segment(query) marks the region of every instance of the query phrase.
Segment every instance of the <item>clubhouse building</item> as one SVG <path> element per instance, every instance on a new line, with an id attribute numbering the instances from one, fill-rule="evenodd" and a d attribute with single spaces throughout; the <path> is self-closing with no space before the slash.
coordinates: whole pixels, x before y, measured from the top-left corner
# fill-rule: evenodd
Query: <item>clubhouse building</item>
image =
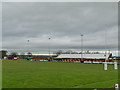
<path id="1" fill-rule="evenodd" d="M 73 61 L 74 63 L 74 61 L 78 62 L 83 61 L 85 62 L 86 61 L 101 62 L 105 62 L 105 60 L 108 61 L 112 61 L 112 54 L 111 53 L 109 54 L 105 54 L 102 53 L 98 54 L 61 54 L 55 58 L 58 60 L 65 61 Z"/>
<path id="2" fill-rule="evenodd" d="M 112 54 L 111 53 L 107 54 L 109 53 L 106 54 L 100 53 L 98 54 L 67 54 L 53 55 L 49 55 L 51 56 L 47 55 L 46 56 L 44 55 L 37 55 L 37 54 L 32 56 L 32 59 L 35 60 L 42 60 L 40 61 L 45 60 L 43 61 L 48 60 L 49 60 L 49 59 L 58 61 L 67 62 L 82 62 L 80 61 L 89 62 L 105 62 L 106 59 L 107 63 L 109 61 L 113 61 Z"/>

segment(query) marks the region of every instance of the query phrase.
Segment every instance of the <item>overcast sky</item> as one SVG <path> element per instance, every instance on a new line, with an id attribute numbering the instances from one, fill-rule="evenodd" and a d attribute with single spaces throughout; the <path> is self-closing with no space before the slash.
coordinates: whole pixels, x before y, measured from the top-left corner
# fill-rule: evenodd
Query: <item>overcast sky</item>
<path id="1" fill-rule="evenodd" d="M 116 50 L 118 41 L 118 11 L 117 2 L 115 3 L 109 3 L 111 2 L 103 3 L 96 3 L 90 2 L 92 3 L 74 2 L 55 2 L 57 3 L 51 2 L 30 2 L 15 2 L 7 2 L 2 4 L 2 16 L 3 14 L 2 21 L 2 39 L 3 49 L 6 49 L 10 51 L 15 50 L 19 52 L 24 52 L 28 50 L 34 53 L 48 53 L 48 49 L 50 46 L 51 52 L 61 49 L 64 50 L 73 50 L 80 51 L 81 47 L 81 36 L 79 35 L 83 34 L 83 46 L 85 51 L 88 50 L 92 51 L 95 50 L 105 50 L 105 36 L 106 38 L 106 44 L 107 50 Z M 48 39 L 50 36 L 51 40 Z M 29 43 L 27 42 L 29 39 Z"/>

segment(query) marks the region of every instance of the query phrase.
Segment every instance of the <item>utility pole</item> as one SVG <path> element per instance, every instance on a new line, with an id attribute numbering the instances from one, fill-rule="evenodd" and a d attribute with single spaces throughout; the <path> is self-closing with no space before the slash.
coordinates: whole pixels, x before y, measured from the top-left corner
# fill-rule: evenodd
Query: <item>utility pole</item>
<path id="1" fill-rule="evenodd" d="M 105 61 L 104 66 L 104 70 L 107 70 L 107 61 L 106 63 L 107 57 L 107 52 L 106 48 L 107 44 L 107 31 L 105 29 Z"/>
<path id="2" fill-rule="evenodd" d="M 105 29 L 105 63 L 107 59 L 107 54 L 106 56 L 107 52 L 106 48 L 107 40 L 107 31 Z"/>
<path id="3" fill-rule="evenodd" d="M 81 34 L 81 60 L 83 63 L 83 34 Z"/>
<path id="4" fill-rule="evenodd" d="M 28 44 L 28 49 L 27 53 L 28 57 L 27 55 L 28 61 L 30 59 L 29 52 L 30 52 L 29 49 L 29 44 L 30 40 L 27 40 Z"/>
<path id="5" fill-rule="evenodd" d="M 51 62 L 50 57 L 50 43 L 49 45 L 49 59 Z M 49 44 L 50 42 L 50 39 L 52 38 L 47 38 L 49 39 Z"/>

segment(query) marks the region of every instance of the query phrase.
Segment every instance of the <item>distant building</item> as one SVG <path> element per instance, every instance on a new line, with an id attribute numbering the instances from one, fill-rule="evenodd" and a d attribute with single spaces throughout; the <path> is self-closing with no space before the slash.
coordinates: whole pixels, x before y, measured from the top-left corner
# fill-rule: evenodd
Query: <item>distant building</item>
<path id="1" fill-rule="evenodd" d="M 110 61 L 112 61 L 112 54 L 105 54 L 107 55 L 103 54 L 99 53 L 101 54 L 81 54 L 83 55 L 79 54 L 61 54 L 56 57 L 57 60 L 66 61 L 83 61 L 81 60 L 86 61 L 91 61 L 100 62 L 104 62 L 105 60 Z M 81 56 L 82 56 L 82 57 L 81 58 Z"/>
<path id="2" fill-rule="evenodd" d="M 6 50 L 2 50 L 1 52 L 0 50 L 0 58 L 3 59 L 6 55 L 7 57 L 7 51 Z"/>
<path id="3" fill-rule="evenodd" d="M 120 60 L 120 56 L 113 56 L 111 57 L 115 60 Z"/>
<path id="4" fill-rule="evenodd" d="M 91 53 L 89 54 L 81 54 L 83 55 L 79 54 L 61 54 L 59 55 L 53 54 L 49 56 L 49 55 L 34 54 L 32 56 L 33 61 L 34 60 L 49 60 L 49 58 L 52 60 L 62 61 L 66 61 L 70 62 L 68 61 L 75 62 L 86 61 L 101 62 L 105 62 L 105 60 L 108 61 L 113 61 L 112 54 L 112 53 L 107 54 L 101 53 L 97 53 L 95 54 Z"/>
<path id="5" fill-rule="evenodd" d="M 52 58 L 58 56 L 55 54 L 49 54 L 51 55 L 47 54 L 33 54 L 32 57 L 33 60 L 50 60 L 48 59 L 53 60 L 55 58 Z"/>

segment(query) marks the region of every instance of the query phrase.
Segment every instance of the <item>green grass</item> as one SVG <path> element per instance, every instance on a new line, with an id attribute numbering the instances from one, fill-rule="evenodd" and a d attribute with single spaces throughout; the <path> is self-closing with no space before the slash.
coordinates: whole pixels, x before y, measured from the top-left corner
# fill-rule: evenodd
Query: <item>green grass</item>
<path id="1" fill-rule="evenodd" d="M 2 65 L 2 71 L 3 69 L 2 78 L 3 78 L 2 85 L 3 88 L 105 88 L 113 86 L 117 83 L 118 83 L 118 71 L 116 70 L 114 70 L 113 65 L 108 65 L 108 70 L 106 71 L 103 70 L 103 64 L 90 64 L 76 63 L 72 63 L 54 62 L 43 62 L 35 61 L 17 60 L 3 60 Z"/>

